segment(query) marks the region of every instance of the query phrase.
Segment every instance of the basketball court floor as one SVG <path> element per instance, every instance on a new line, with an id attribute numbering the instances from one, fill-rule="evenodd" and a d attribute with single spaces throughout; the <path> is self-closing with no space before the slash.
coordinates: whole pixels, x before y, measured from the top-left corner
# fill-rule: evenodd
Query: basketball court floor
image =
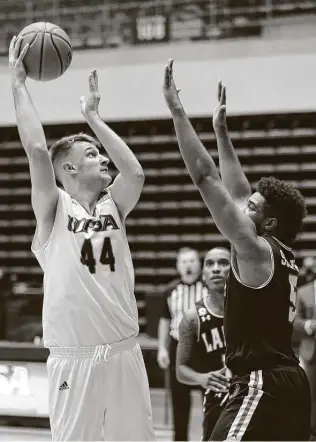
<path id="1" fill-rule="evenodd" d="M 151 389 L 151 395 L 156 437 L 158 441 L 172 441 L 172 427 L 170 398 L 166 395 L 164 390 L 160 389 Z M 31 428 L 0 427 L 0 441 L 47 441 L 51 440 L 50 432 L 47 430 Z M 202 417 L 202 404 L 201 395 L 197 392 L 192 392 L 192 401 L 190 433 L 190 441 L 198 441 L 201 439 Z"/>

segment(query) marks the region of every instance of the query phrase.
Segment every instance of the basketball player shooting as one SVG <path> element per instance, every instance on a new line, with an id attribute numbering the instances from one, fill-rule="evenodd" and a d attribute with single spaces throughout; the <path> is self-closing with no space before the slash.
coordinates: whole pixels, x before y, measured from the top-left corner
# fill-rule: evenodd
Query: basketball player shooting
<path id="1" fill-rule="evenodd" d="M 226 340 L 226 364 L 233 374 L 230 390 L 230 397 L 212 433 L 211 440 L 309 440 L 310 392 L 307 378 L 291 347 L 292 325 L 295 313 L 296 285 L 298 270 L 291 247 L 306 214 L 306 207 L 302 195 L 293 186 L 271 177 L 261 179 L 254 194 L 242 169 L 229 137 L 226 122 L 226 92 L 224 84 L 219 86 L 219 102 L 213 114 L 213 123 L 218 145 L 221 179 L 213 160 L 199 139 L 188 118 L 180 101 L 173 77 L 173 62 L 171 59 L 165 69 L 164 94 L 166 102 L 171 112 L 181 153 L 193 181 L 199 190 L 220 232 L 228 239 L 232 246 L 231 269 L 228 280 L 225 302 L 224 325 Z"/>
<path id="2" fill-rule="evenodd" d="M 230 267 L 230 254 L 227 249 L 220 247 L 214 247 L 205 256 L 203 266 L 203 280 L 209 292 L 191 308 L 184 313 L 179 329 L 179 341 L 176 360 L 177 376 L 178 380 L 184 384 L 200 386 L 204 390 L 203 413 L 203 441 L 208 441 L 219 417 L 228 398 L 228 390 L 230 379 L 230 374 L 225 365 L 225 351 L 226 347 L 223 326 L 224 300 L 224 290 Z"/>
<path id="3" fill-rule="evenodd" d="M 25 84 L 26 76 L 23 59 L 28 49 L 26 45 L 18 58 L 20 41 L 13 38 L 9 51 L 9 63 L 12 74 L 12 85 L 19 135 L 29 161 L 32 188 L 31 199 L 37 225 L 32 248 L 44 272 L 43 334 L 45 346 L 51 351 L 47 363 L 49 385 L 49 405 L 52 440 L 155 440 L 154 435 L 148 381 L 140 347 L 135 338 L 139 332 L 137 307 L 134 292 L 134 270 L 125 230 L 125 218 L 137 203 L 144 183 L 144 174 L 141 166 L 126 144 L 102 121 L 98 114 L 99 94 L 97 72 L 93 71 L 89 77 L 90 96 L 80 99 L 82 113 L 90 127 L 108 152 L 119 172 L 112 185 L 108 169 L 109 159 L 102 154 L 100 142 L 84 133 L 62 138 L 52 146 L 49 154 L 44 133 Z M 56 179 L 62 185 L 62 189 L 56 186 Z"/>

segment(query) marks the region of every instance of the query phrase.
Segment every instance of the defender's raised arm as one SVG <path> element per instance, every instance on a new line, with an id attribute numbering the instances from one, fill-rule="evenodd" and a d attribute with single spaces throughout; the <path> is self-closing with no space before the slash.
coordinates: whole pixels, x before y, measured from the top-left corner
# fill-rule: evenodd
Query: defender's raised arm
<path id="1" fill-rule="evenodd" d="M 226 118 L 226 85 L 220 81 L 218 84 L 218 102 L 213 112 L 213 125 L 218 147 L 220 172 L 222 180 L 234 201 L 241 203 L 248 199 L 252 193 L 251 187 L 243 170 L 229 135 Z"/>

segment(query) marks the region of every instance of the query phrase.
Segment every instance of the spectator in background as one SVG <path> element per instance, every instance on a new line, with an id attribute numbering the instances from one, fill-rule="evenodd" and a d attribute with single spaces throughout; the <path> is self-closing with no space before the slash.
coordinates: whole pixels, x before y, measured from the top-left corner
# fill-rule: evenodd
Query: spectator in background
<path id="1" fill-rule="evenodd" d="M 178 382 L 176 378 L 176 355 L 179 336 L 179 326 L 185 311 L 193 307 L 196 302 L 200 300 L 207 291 L 201 279 L 201 265 L 198 253 L 195 249 L 187 248 L 182 248 L 178 251 L 177 258 L 177 271 L 181 277 L 171 282 L 164 291 L 164 304 L 158 327 L 158 354 L 157 359 L 159 366 L 163 369 L 169 369 L 173 415 L 174 433 L 174 441 L 188 441 L 188 428 L 191 403 L 190 393 L 191 387 Z"/>
<path id="2" fill-rule="evenodd" d="M 304 285 L 316 279 L 316 257 L 310 256 L 303 258 L 303 262 L 300 271 L 298 279 L 298 283 L 297 286 L 299 287 Z"/>
<path id="3" fill-rule="evenodd" d="M 298 289 L 297 300 L 297 312 L 293 326 L 293 344 L 299 353 L 302 365 L 308 377 L 311 389 L 311 398 L 312 402 L 311 413 L 311 428 L 313 433 L 311 440 L 316 440 L 316 281 L 311 281 Z"/>

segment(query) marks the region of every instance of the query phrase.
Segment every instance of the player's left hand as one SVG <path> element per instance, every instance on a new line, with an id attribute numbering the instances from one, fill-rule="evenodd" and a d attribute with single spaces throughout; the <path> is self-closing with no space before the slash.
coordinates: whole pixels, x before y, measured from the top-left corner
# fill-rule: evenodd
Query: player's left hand
<path id="1" fill-rule="evenodd" d="M 22 37 L 16 38 L 18 37 L 14 36 L 11 41 L 9 49 L 9 66 L 11 70 L 12 74 L 12 80 L 13 84 L 23 84 L 26 79 L 26 73 L 24 65 L 23 60 L 29 48 L 29 44 L 26 44 L 21 52 L 21 46 L 23 39 Z"/>
<path id="2" fill-rule="evenodd" d="M 224 368 L 216 371 L 209 372 L 208 382 L 207 387 L 208 389 L 217 393 L 223 392 L 227 392 L 229 388 L 230 383 L 230 379 L 225 375 L 226 370 L 225 366 Z"/>
<path id="3" fill-rule="evenodd" d="M 180 89 L 177 89 L 174 81 L 173 74 L 173 60 L 169 59 L 168 63 L 165 68 L 164 82 L 163 86 L 163 90 L 164 96 L 166 103 L 171 111 L 182 108 L 182 105 L 179 96 Z"/>
<path id="4" fill-rule="evenodd" d="M 217 96 L 218 102 L 214 109 L 213 114 L 213 127 L 215 131 L 221 129 L 226 128 L 227 124 L 226 121 L 226 85 L 221 81 L 219 81 L 218 86 Z"/>
<path id="5" fill-rule="evenodd" d="M 90 94 L 87 100 L 85 96 L 80 97 L 81 109 L 82 114 L 86 118 L 92 116 L 98 115 L 98 108 L 100 100 L 100 97 L 98 83 L 98 77 L 97 70 L 93 69 L 89 75 L 89 88 Z"/>

